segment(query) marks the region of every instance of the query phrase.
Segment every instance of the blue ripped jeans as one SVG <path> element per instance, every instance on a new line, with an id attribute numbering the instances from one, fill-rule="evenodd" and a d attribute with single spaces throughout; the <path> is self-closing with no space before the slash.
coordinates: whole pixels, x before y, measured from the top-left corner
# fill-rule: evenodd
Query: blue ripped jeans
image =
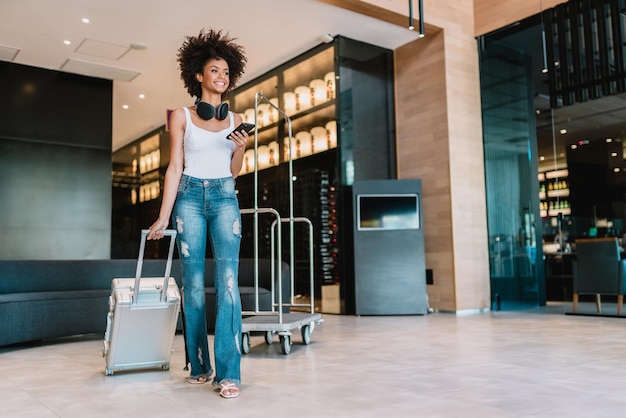
<path id="1" fill-rule="evenodd" d="M 210 377 L 213 373 L 208 348 L 205 297 L 205 265 L 207 234 L 212 247 L 215 266 L 214 284 L 216 292 L 216 318 L 214 340 L 215 366 L 215 377 L 212 383 L 216 385 L 225 380 L 240 384 L 241 340 L 242 314 L 238 282 L 239 255 L 241 236 L 241 217 L 235 189 L 235 180 L 231 177 L 216 179 L 200 179 L 183 175 L 179 184 L 176 201 L 172 215 L 172 222 L 177 231 L 177 242 L 182 271 L 183 293 L 183 307 L 185 318 L 185 340 L 191 367 L 190 377 Z"/>

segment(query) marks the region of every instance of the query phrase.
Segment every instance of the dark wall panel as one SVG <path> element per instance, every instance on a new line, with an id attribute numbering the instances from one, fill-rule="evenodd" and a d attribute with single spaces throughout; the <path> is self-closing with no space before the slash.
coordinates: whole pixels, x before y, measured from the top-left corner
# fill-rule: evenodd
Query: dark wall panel
<path id="1" fill-rule="evenodd" d="M 0 112 L 2 119 L 0 126 L 0 137 L 25 139 L 111 149 L 112 125 L 112 81 L 71 74 L 0 61 Z"/>
<path id="2" fill-rule="evenodd" d="M 77 259 L 110 257 L 111 207 L 111 158 L 112 82 L 8 63 L 0 63 L 0 90 L 3 98 L 0 108 L 3 122 L 0 126 L 0 225 L 4 236 L 0 242 L 0 259 Z"/>

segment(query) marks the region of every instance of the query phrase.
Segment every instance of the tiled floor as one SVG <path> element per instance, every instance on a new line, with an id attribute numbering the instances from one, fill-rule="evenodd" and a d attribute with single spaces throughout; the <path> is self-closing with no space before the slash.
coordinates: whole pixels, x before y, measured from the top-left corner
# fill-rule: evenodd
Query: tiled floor
<path id="1" fill-rule="evenodd" d="M 171 371 L 124 372 L 105 377 L 100 335 L 48 342 L 38 347 L 0 348 L 0 417 L 169 417 L 385 417 L 622 417 L 626 415 L 626 318 L 615 318 L 565 315 L 559 307 L 512 312 L 498 312 L 461 316 L 439 313 L 426 316 L 366 317 L 323 315 L 324 323 L 315 326 L 310 345 L 302 345 L 300 335 L 295 335 L 290 355 L 281 355 L 279 342 L 267 346 L 262 336 L 252 336 L 252 349 L 242 362 L 242 395 L 236 400 L 223 400 L 207 385 L 189 385 L 185 379 L 182 336 L 176 336 Z"/>

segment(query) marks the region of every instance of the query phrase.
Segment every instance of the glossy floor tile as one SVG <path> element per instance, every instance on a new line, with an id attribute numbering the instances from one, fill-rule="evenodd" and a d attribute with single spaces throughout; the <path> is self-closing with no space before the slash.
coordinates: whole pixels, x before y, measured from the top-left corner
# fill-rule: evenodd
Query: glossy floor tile
<path id="1" fill-rule="evenodd" d="M 176 335 L 171 371 L 122 372 L 105 377 L 101 335 L 51 341 L 32 347 L 0 348 L 0 417 L 74 418 L 81 417 L 324 417 L 621 417 L 626 414 L 626 318 L 565 315 L 561 306 L 512 312 L 497 312 L 460 316 L 447 313 L 413 316 L 366 317 L 323 315 L 324 322 L 315 326 L 309 345 L 303 345 L 299 334 L 294 335 L 290 354 L 282 355 L 277 336 L 273 344 L 267 345 L 263 336 L 252 336 L 250 353 L 244 356 L 242 364 L 242 393 L 238 399 L 224 400 L 208 385 L 191 385 L 186 382 L 182 336 Z"/>

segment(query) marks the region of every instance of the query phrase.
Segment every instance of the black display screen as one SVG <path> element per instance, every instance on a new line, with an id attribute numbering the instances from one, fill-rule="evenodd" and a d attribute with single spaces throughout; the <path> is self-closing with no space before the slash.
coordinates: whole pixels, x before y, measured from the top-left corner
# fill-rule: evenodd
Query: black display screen
<path id="1" fill-rule="evenodd" d="M 420 229 L 419 196 L 416 194 L 365 194 L 357 196 L 357 226 L 359 230 L 395 230 L 416 229 Z"/>

